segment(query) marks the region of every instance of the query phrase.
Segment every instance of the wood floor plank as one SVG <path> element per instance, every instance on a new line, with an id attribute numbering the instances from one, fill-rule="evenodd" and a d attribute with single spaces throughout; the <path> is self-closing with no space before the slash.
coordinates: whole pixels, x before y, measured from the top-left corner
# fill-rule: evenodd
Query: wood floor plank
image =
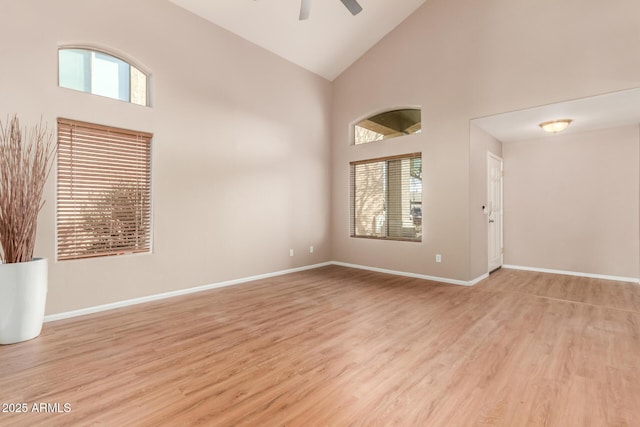
<path id="1" fill-rule="evenodd" d="M 25 343 L 0 347 L 0 403 L 27 403 L 28 413 L 0 412 L 0 426 L 104 425 L 111 426 L 207 425 L 218 426 L 351 426 L 459 426 L 640 426 L 640 285 L 503 269 L 471 288 L 332 266 L 240 285 L 46 324 L 41 337 Z M 50 404 L 46 413 L 33 411 L 40 403 Z"/>

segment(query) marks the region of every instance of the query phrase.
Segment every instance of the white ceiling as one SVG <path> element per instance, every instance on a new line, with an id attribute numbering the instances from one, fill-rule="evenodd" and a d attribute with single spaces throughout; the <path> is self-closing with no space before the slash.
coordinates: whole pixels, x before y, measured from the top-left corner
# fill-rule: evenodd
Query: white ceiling
<path id="1" fill-rule="evenodd" d="M 301 0 L 169 0 L 177 5 L 218 25 L 294 63 L 331 81 L 358 59 L 368 50 L 418 8 L 426 0 L 358 0 L 364 11 L 353 17 L 339 0 L 312 0 L 309 20 L 298 21 Z"/>
<path id="2" fill-rule="evenodd" d="M 573 120 L 569 127 L 561 133 L 564 135 L 572 133 L 630 125 L 640 125 L 640 87 L 611 93 L 510 112 L 472 120 L 472 122 L 504 143 L 536 138 L 555 136 L 544 131 L 538 126 L 541 122 L 568 118 Z"/>

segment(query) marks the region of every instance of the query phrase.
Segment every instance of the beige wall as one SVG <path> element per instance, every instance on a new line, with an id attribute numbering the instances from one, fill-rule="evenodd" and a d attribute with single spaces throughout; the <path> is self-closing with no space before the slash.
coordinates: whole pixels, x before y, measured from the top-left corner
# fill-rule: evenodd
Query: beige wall
<path id="1" fill-rule="evenodd" d="M 560 134 L 553 137 L 504 144 L 505 264 L 635 278 L 639 276 L 639 232 L 640 132 L 638 126 L 627 127 L 564 135 Z"/>
<path id="2" fill-rule="evenodd" d="M 330 257 L 329 232 L 329 143 L 331 83 L 188 13 L 166 1 L 146 0 L 40 0 L 1 0 L 3 23 L 0 27 L 0 115 L 18 112 L 24 121 L 42 117 L 54 128 L 56 116 L 153 132 L 154 254 L 64 262 L 55 262 L 55 179 L 51 179 L 46 191 L 46 206 L 40 216 L 37 255 L 51 258 L 47 314 L 51 314 L 144 296 L 328 261 Z M 69 43 L 92 44 L 131 58 L 152 74 L 152 109 L 57 87 L 57 45 Z M 315 253 L 309 254 L 309 245 L 315 245 Z M 289 248 L 295 249 L 295 257 L 289 257 Z"/>
<path id="3" fill-rule="evenodd" d="M 640 52 L 632 42 L 640 39 L 640 3 L 634 0 L 607 2 L 572 0 L 559 2 L 555 0 L 523 1 L 501 0 L 429 0 L 334 82 L 333 124 L 332 246 L 334 260 L 454 279 L 471 280 L 482 271 L 486 236 L 480 230 L 473 203 L 485 197 L 484 187 L 470 182 L 474 170 L 479 171 L 486 159 L 470 153 L 470 119 L 633 87 L 640 86 Z M 364 240 L 349 238 L 348 161 L 416 151 L 423 152 L 423 243 L 408 243 Z M 358 146 L 349 145 L 349 123 L 369 113 L 393 105 L 420 105 L 423 109 L 423 132 L 417 135 Z M 435 264 L 435 253 L 443 254 L 443 263 Z"/>

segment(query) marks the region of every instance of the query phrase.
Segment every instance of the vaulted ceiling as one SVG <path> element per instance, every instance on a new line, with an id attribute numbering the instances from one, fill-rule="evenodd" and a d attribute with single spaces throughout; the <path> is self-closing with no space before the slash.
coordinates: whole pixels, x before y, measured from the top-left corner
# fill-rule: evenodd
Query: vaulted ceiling
<path id="1" fill-rule="evenodd" d="M 301 0 L 169 0 L 175 4 L 239 36 L 331 81 L 335 78 L 422 5 L 427 0 L 358 0 L 363 10 L 354 17 L 339 0 L 311 0 L 309 19 L 299 20 Z M 536 125 L 541 121 L 567 117 L 575 120 L 565 133 L 637 123 L 640 116 L 639 89 L 532 108 L 473 120 L 476 124 L 504 142 L 546 136 Z"/>
<path id="2" fill-rule="evenodd" d="M 286 59 L 331 81 L 335 78 L 425 2 L 425 0 L 358 0 L 364 11 L 353 17 L 339 0 L 312 0 L 310 14 L 307 20 L 299 20 L 301 0 L 169 0 L 177 5 Z"/>

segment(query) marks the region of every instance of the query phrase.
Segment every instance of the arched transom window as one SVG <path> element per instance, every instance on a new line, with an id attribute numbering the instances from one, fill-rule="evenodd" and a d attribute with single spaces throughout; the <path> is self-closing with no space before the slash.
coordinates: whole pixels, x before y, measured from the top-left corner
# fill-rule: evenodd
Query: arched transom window
<path id="1" fill-rule="evenodd" d="M 124 60 L 109 54 L 99 51 L 80 48 L 59 48 L 59 86 L 85 92 L 125 101 L 144 106 L 148 106 L 148 76 L 143 71 Z"/>
<path id="2" fill-rule="evenodd" d="M 421 110 L 418 108 L 406 108 L 387 111 L 371 116 L 359 122 L 354 125 L 354 143 L 355 145 L 413 134 L 421 132 Z"/>

